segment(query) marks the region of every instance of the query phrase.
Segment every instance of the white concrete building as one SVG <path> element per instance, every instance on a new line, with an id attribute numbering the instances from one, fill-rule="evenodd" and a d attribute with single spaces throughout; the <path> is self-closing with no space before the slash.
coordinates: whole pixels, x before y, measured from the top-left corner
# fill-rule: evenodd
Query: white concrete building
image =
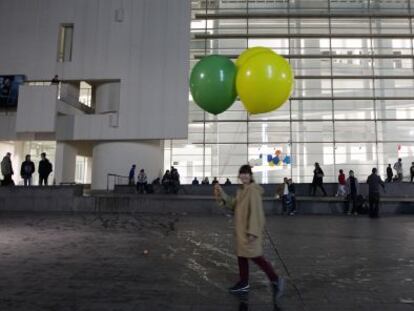
<path id="1" fill-rule="evenodd" d="M 15 170 L 14 180 L 19 182 L 20 163 L 29 152 L 36 161 L 41 151 L 46 151 L 54 162 L 54 179 L 56 184 L 79 181 L 85 183 L 92 182 L 92 189 L 106 189 L 108 174 L 127 175 L 132 163 L 147 170 L 149 178 L 157 177 L 163 168 L 164 139 L 186 139 L 188 131 L 188 81 L 190 41 L 191 8 L 189 0 L 0 0 L 0 76 L 25 75 L 25 83 L 20 86 L 17 105 L 0 105 L 0 156 L 12 151 Z M 50 84 L 51 79 L 57 74 L 60 84 Z"/>

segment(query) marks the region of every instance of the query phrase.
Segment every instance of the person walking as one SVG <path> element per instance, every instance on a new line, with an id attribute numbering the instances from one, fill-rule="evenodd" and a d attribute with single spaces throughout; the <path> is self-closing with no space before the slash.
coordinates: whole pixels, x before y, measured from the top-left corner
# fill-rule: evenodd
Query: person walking
<path id="1" fill-rule="evenodd" d="M 313 172 L 314 175 L 313 178 L 311 186 L 312 186 L 312 196 L 315 196 L 317 187 L 319 187 L 325 196 L 327 196 L 327 194 L 323 186 L 323 181 L 324 173 L 321 167 L 320 167 L 319 163 L 316 162 L 315 164 L 315 168 Z"/>
<path id="2" fill-rule="evenodd" d="M 7 152 L 5 156 L 3 158 L 1 162 L 1 172 L 3 176 L 3 180 L 2 185 L 5 186 L 9 186 L 14 185 L 14 180 L 13 182 L 12 176 L 14 173 L 11 158 L 11 153 L 9 152 Z"/>
<path id="3" fill-rule="evenodd" d="M 41 160 L 39 163 L 38 171 L 39 175 L 39 184 L 40 186 L 44 185 L 47 186 L 48 184 L 48 178 L 51 172 L 53 171 L 53 167 L 49 160 L 46 157 L 46 153 L 42 152 L 44 153 L 41 153 Z"/>
<path id="4" fill-rule="evenodd" d="M 357 215 L 357 207 L 358 209 L 357 203 L 357 199 L 359 192 L 359 184 L 358 179 L 355 177 L 353 169 L 349 171 L 349 176 L 346 182 L 346 186 L 348 195 L 348 204 L 352 202 L 352 210 L 349 206 L 348 209 L 348 215 Z"/>
<path id="5" fill-rule="evenodd" d="M 250 288 L 249 283 L 249 259 L 259 266 L 266 274 L 271 283 L 273 291 L 273 297 L 275 301 L 280 298 L 283 293 L 284 285 L 284 279 L 276 274 L 271 264 L 267 261 L 263 255 L 263 244 L 265 225 L 265 214 L 264 216 L 262 197 L 264 192 L 263 188 L 254 182 L 252 171 L 250 165 L 242 165 L 239 170 L 239 178 L 242 184 L 241 188 L 238 190 L 235 198 L 231 197 L 225 193 L 219 184 L 214 185 L 214 194 L 220 206 L 229 208 L 234 211 L 235 234 L 236 240 L 236 251 L 238 259 L 239 271 L 240 280 L 228 290 L 232 293 L 237 293 L 248 292 Z"/>
<path id="6" fill-rule="evenodd" d="M 385 192 L 385 185 L 380 176 L 377 175 L 377 170 L 378 169 L 374 168 L 372 170 L 372 174 L 368 177 L 367 182 L 369 189 L 369 216 L 372 218 L 378 218 L 379 216 L 379 211 L 380 191 L 379 186 L 381 185 Z"/>
<path id="7" fill-rule="evenodd" d="M 397 162 L 394 164 L 394 168 L 396 171 L 397 177 L 396 181 L 401 182 L 403 181 L 403 171 L 402 160 L 400 157 Z"/>
<path id="8" fill-rule="evenodd" d="M 32 184 L 32 176 L 35 171 L 35 164 L 31 161 L 31 157 L 28 153 L 28 155 L 26 155 L 25 160 L 26 161 L 22 162 L 20 173 L 21 176 L 24 181 L 24 186 L 31 186 Z"/>
<path id="9" fill-rule="evenodd" d="M 391 183 L 393 180 L 393 176 L 394 174 L 392 169 L 391 164 L 388 164 L 388 166 L 386 170 L 387 176 L 386 182 L 389 183 Z"/>

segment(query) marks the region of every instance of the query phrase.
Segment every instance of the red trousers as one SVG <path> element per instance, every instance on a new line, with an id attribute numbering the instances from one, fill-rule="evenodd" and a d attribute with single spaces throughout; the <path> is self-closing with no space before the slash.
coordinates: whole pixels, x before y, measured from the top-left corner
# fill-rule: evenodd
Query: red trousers
<path id="1" fill-rule="evenodd" d="M 262 256 L 259 257 L 251 258 L 250 258 L 252 261 L 260 267 L 262 271 L 264 271 L 271 282 L 275 282 L 279 279 L 277 275 L 273 269 L 271 264 Z M 248 283 L 249 279 L 249 266 L 248 259 L 249 258 L 242 257 L 238 257 L 238 261 L 240 277 L 240 281 L 244 283 Z"/>

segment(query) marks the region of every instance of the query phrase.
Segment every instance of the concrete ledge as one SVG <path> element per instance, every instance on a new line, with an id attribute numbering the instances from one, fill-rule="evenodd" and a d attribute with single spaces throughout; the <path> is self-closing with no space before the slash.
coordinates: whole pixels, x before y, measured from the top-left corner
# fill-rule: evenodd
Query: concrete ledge
<path id="1" fill-rule="evenodd" d="M 83 189 L 81 185 L 69 186 L 31 187 L 0 187 L 0 211 L 7 212 L 41 212 L 118 213 L 144 213 L 159 214 L 182 213 L 198 215 L 208 215 L 224 213 L 211 195 L 198 195 L 194 194 L 178 195 L 153 194 L 143 195 L 114 192 L 104 192 L 94 193 L 89 196 L 82 195 Z M 319 197 L 297 196 L 297 206 L 299 214 L 342 214 L 346 202 L 343 198 L 335 197 Z M 414 193 L 409 197 L 381 197 L 381 213 L 386 214 L 414 214 Z M 272 196 L 265 196 L 264 201 L 265 214 L 280 214 L 282 209 L 281 199 L 276 199 Z M 234 186 L 234 193 L 238 186 Z M 227 192 L 232 193 L 228 188 Z"/>
<path id="2" fill-rule="evenodd" d="M 382 196 L 387 197 L 407 197 L 414 196 L 414 183 L 403 182 L 401 183 L 386 183 L 386 193 L 382 192 Z M 196 186 L 188 185 L 181 185 L 179 192 L 179 194 L 186 195 L 212 195 L 213 191 L 213 185 L 200 185 Z M 136 194 L 136 190 L 134 186 L 122 185 L 115 185 L 114 193 Z M 295 184 L 296 188 L 296 194 L 299 196 L 310 196 L 310 184 Z M 264 195 L 267 197 L 273 197 L 279 184 L 261 184 L 265 191 Z M 338 187 L 337 183 L 326 183 L 324 186 L 329 196 L 335 196 Z M 235 184 L 233 185 L 222 186 L 227 193 L 231 194 L 235 194 L 240 185 Z M 360 192 L 365 196 L 368 192 L 368 185 L 365 183 L 360 183 Z M 163 190 L 161 186 L 155 186 L 155 193 L 163 193 Z M 321 195 L 319 188 L 317 194 Z"/>

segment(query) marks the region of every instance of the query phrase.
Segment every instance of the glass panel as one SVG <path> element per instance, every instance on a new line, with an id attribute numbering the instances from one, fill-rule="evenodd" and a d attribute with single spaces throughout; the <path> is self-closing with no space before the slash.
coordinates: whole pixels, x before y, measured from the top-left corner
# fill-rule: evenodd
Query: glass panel
<path id="1" fill-rule="evenodd" d="M 293 142 L 326 142 L 333 141 L 333 125 L 332 121 L 307 122 L 302 122 L 298 121 L 292 123 L 292 138 Z"/>
<path id="2" fill-rule="evenodd" d="M 290 142 L 290 122 L 249 122 L 249 143 L 257 143 L 278 142 Z"/>
<path id="3" fill-rule="evenodd" d="M 362 142 L 367 141 L 374 142 L 376 141 L 375 128 L 375 121 L 335 121 L 335 138 L 337 142 Z"/>
<path id="4" fill-rule="evenodd" d="M 334 112 L 336 120 L 349 119 L 371 119 L 371 120 L 375 118 L 374 107 L 374 100 L 334 100 Z"/>
<path id="5" fill-rule="evenodd" d="M 414 129 L 412 121 L 377 121 L 378 131 L 378 140 L 381 141 L 401 141 L 399 142 L 406 141 L 414 141 Z"/>

